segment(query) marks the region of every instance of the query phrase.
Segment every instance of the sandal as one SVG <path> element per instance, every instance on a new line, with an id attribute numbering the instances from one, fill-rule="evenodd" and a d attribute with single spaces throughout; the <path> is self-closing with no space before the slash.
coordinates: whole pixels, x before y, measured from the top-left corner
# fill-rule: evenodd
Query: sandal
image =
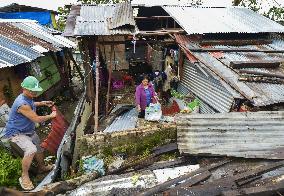
<path id="1" fill-rule="evenodd" d="M 34 188 L 34 184 L 33 186 L 32 182 L 26 183 L 28 182 L 23 182 L 22 177 L 20 177 L 19 180 L 19 182 L 23 190 L 28 191 L 35 189 Z"/>

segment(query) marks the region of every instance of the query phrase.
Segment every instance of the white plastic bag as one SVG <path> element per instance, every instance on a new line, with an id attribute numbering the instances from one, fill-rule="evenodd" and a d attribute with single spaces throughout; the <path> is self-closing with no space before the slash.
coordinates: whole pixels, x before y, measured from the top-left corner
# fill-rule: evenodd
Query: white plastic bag
<path id="1" fill-rule="evenodd" d="M 162 115 L 161 104 L 159 103 L 150 103 L 149 108 L 148 106 L 145 110 L 145 120 L 152 121 L 159 121 L 161 119 Z"/>

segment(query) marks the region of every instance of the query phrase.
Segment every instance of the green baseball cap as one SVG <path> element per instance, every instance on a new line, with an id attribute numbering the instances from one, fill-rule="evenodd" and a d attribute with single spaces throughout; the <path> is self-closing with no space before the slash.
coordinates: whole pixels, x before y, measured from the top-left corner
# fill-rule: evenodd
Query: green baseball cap
<path id="1" fill-rule="evenodd" d="M 25 78 L 21 84 L 21 87 L 28 90 L 36 92 L 39 92 L 43 90 L 39 85 L 39 81 L 34 77 L 33 76 L 29 76 Z"/>

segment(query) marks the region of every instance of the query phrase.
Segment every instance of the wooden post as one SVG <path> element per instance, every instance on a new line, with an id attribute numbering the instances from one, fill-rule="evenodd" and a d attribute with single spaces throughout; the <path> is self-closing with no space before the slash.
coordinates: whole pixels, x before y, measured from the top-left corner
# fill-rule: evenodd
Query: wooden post
<path id="1" fill-rule="evenodd" d="M 99 68 L 100 64 L 99 59 L 99 50 L 97 42 L 96 44 L 96 84 L 95 101 L 95 114 L 94 118 L 95 122 L 94 132 L 97 132 L 98 130 L 98 116 L 99 96 L 98 98 L 99 94 Z"/>
<path id="2" fill-rule="evenodd" d="M 181 78 L 183 74 L 182 75 L 183 65 L 183 56 L 182 52 L 181 47 L 179 47 L 178 56 L 178 76 L 180 80 Z"/>
<path id="3" fill-rule="evenodd" d="M 72 54 L 71 50 L 68 50 L 68 55 L 71 61 L 73 62 L 74 66 L 78 73 L 80 78 L 81 78 L 82 82 L 84 82 L 84 78 L 83 74 L 82 74 L 79 66 L 75 60 Z"/>
<path id="4" fill-rule="evenodd" d="M 86 101 L 88 102 L 92 102 L 90 101 L 94 100 L 94 93 L 93 76 L 93 71 L 91 68 L 89 53 L 88 42 L 89 41 L 85 39 L 87 38 L 83 38 L 79 45 L 82 52 L 83 58 L 84 59 L 83 62 L 85 73 L 85 77 L 86 83 L 85 81 L 86 89 Z"/>
<path id="5" fill-rule="evenodd" d="M 111 84 L 112 68 L 112 64 L 113 66 L 112 61 L 113 63 L 112 59 L 114 51 L 114 46 L 112 43 L 111 48 L 110 59 L 110 63 L 108 69 L 109 74 L 108 75 L 108 86 L 107 93 L 106 108 L 106 117 L 108 114 L 109 108 L 110 92 Z"/>

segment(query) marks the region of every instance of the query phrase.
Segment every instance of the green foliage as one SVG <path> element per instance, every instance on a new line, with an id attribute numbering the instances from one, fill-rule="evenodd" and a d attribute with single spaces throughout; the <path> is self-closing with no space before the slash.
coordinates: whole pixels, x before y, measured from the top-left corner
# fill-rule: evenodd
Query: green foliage
<path id="1" fill-rule="evenodd" d="M 283 24 L 284 20 L 284 8 L 282 7 L 278 7 L 274 6 L 270 8 L 268 12 L 264 14 L 267 17 L 273 20 L 278 22 L 282 22 Z"/>
<path id="2" fill-rule="evenodd" d="M 171 91 L 171 95 L 176 98 L 180 99 L 184 99 L 186 97 L 184 95 L 179 93 L 176 91 L 172 89 Z"/>
<path id="3" fill-rule="evenodd" d="M 20 178 L 21 172 L 21 159 L 12 157 L 10 153 L 6 150 L 2 148 L 0 148 L 0 186 L 11 187 L 19 186 L 18 181 L 19 176 Z"/>
<path id="4" fill-rule="evenodd" d="M 58 11 L 57 9 L 58 15 L 58 19 L 57 21 L 58 29 L 62 31 L 64 30 L 66 23 L 67 17 L 70 12 L 70 7 L 65 6 L 63 7 L 58 7 Z"/>
<path id="5" fill-rule="evenodd" d="M 274 6 L 270 7 L 268 11 L 263 13 L 262 10 L 264 6 L 263 3 L 267 3 L 268 2 L 257 0 L 234 0 L 233 3 L 233 5 L 237 6 L 239 5 L 250 9 L 254 11 L 262 13 L 265 16 L 275 21 L 282 23 L 284 22 L 284 10 L 283 6 L 282 6 L 275 1 L 273 2 L 278 5 L 272 5 Z"/>

